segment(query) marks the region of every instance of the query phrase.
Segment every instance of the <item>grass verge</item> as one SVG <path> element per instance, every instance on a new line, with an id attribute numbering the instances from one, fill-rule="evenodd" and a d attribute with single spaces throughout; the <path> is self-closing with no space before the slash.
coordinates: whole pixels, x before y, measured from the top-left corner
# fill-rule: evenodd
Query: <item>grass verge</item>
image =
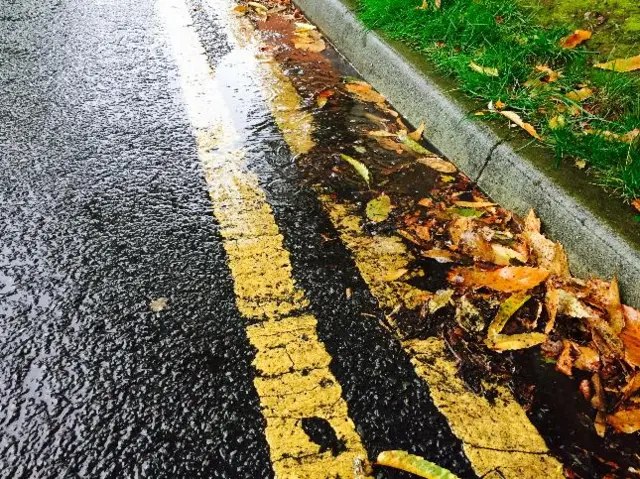
<path id="1" fill-rule="evenodd" d="M 589 168 L 596 182 L 612 193 L 628 200 L 640 198 L 640 136 L 631 141 L 629 133 L 640 126 L 640 72 L 614 72 L 593 68 L 594 62 L 611 59 L 589 49 L 589 42 L 575 49 L 564 49 L 559 42 L 572 31 L 572 24 L 542 27 L 536 19 L 540 18 L 540 10 L 501 0 L 443 0 L 441 9 L 434 8 L 432 0 L 427 9 L 419 9 L 421 0 L 360 0 L 359 16 L 368 28 L 380 30 L 422 53 L 443 73 L 456 79 L 462 91 L 479 100 L 505 103 L 507 109 L 516 111 L 537 129 L 544 143 L 555 150 L 557 161 L 572 161 L 580 168 Z M 484 68 L 497 70 L 496 76 L 469 68 L 472 62 Z M 479 118 L 501 118 L 498 113 L 486 111 Z"/>

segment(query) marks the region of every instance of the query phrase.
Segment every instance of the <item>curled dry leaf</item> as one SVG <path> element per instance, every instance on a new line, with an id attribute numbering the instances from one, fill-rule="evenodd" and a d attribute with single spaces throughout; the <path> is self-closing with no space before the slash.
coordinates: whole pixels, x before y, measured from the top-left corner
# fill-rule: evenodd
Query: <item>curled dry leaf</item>
<path id="1" fill-rule="evenodd" d="M 423 225 L 416 225 L 413 230 L 417 237 L 424 241 L 430 241 L 431 239 L 431 229 L 429 226 Z"/>
<path id="2" fill-rule="evenodd" d="M 525 224 L 525 230 L 521 235 L 522 239 L 528 244 L 537 260 L 537 265 L 548 270 L 554 275 L 563 278 L 569 278 L 570 276 L 567 257 L 563 247 L 560 243 L 554 243 L 539 232 L 526 230 Z"/>
<path id="3" fill-rule="evenodd" d="M 424 156 L 426 157 L 421 157 L 416 160 L 418 162 L 425 165 L 430 168 L 441 173 L 446 173 L 448 174 L 457 172 L 457 168 L 451 163 L 439 157 L 435 156 Z"/>
<path id="4" fill-rule="evenodd" d="M 370 184 L 370 173 L 368 169 L 364 164 L 357 160 L 345 154 L 340 154 L 341 159 L 349 163 L 356 171 L 365 181 L 368 187 Z"/>
<path id="5" fill-rule="evenodd" d="M 484 271 L 473 268 L 460 267 L 452 269 L 449 273 L 448 278 L 451 283 L 459 286 L 477 289 L 483 287 L 502 292 L 512 292 L 529 290 L 547 279 L 549 275 L 549 271 L 541 268 L 523 267 L 504 267 L 490 271 Z"/>
<path id="6" fill-rule="evenodd" d="M 524 130 L 536 139 L 540 140 L 542 139 L 535 129 L 531 124 L 524 122 L 520 116 L 516 112 L 512 111 L 499 111 L 500 115 L 501 114 L 510 120 L 515 124 Z"/>
<path id="7" fill-rule="evenodd" d="M 640 69 L 640 55 L 632 57 L 623 59 L 617 59 L 607 62 L 594 64 L 594 67 L 601 69 L 610 70 L 618 72 L 629 72 L 634 71 Z"/>
<path id="8" fill-rule="evenodd" d="M 469 63 L 469 67 L 473 70 L 481 74 L 492 77 L 497 77 L 499 76 L 499 72 L 497 68 L 491 67 L 486 67 L 479 65 L 473 61 Z"/>
<path id="9" fill-rule="evenodd" d="M 458 479 L 458 477 L 448 470 L 441 467 L 419 456 L 410 454 L 404 451 L 396 450 L 382 451 L 378 456 L 376 462 L 378 465 L 390 467 L 411 473 L 419 477 L 430 479 Z"/>
<path id="10" fill-rule="evenodd" d="M 616 275 L 614 277 L 607 293 L 607 298 L 606 307 L 609 318 L 609 322 L 615 334 L 620 334 L 624 328 L 625 324 L 618 283 Z"/>
<path id="11" fill-rule="evenodd" d="M 418 128 L 413 132 L 408 134 L 407 136 L 413 140 L 417 142 L 421 139 L 424 132 L 425 127 L 425 123 L 426 122 L 422 121 Z"/>
<path id="12" fill-rule="evenodd" d="M 559 42 L 560 46 L 567 49 L 572 49 L 591 38 L 593 32 L 586 30 L 576 30 L 571 34 L 562 38 Z"/>
<path id="13" fill-rule="evenodd" d="M 351 94 L 355 96 L 360 100 L 364 102 L 379 103 L 383 103 L 387 100 L 384 96 L 377 92 L 368 84 L 364 82 L 350 82 L 345 85 L 345 90 Z"/>
<path id="14" fill-rule="evenodd" d="M 404 152 L 404 150 L 401 145 L 397 143 L 397 142 L 390 138 L 382 137 L 374 137 L 380 146 L 386 150 L 393 151 L 400 155 Z"/>
<path id="15" fill-rule="evenodd" d="M 524 221 L 524 230 L 534 232 L 540 233 L 541 229 L 541 222 L 539 218 L 535 214 L 534 210 L 530 209 L 527 216 Z"/>
<path id="16" fill-rule="evenodd" d="M 380 222 L 385 221 L 388 217 L 390 213 L 391 209 L 391 200 L 389 196 L 384 194 L 382 194 L 376 198 L 371 200 L 367 203 L 366 210 L 366 215 L 368 219 L 374 222 Z"/>

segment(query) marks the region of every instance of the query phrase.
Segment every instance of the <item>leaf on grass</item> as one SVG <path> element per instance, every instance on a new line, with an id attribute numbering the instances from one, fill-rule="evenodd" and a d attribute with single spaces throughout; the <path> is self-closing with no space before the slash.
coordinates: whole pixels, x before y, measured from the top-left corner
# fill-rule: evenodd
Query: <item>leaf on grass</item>
<path id="1" fill-rule="evenodd" d="M 500 115 L 501 114 L 510 120 L 515 124 L 524 130 L 536 139 L 540 140 L 542 139 L 535 129 L 531 124 L 524 122 L 520 116 L 516 112 L 512 111 L 499 111 Z"/>
<path id="2" fill-rule="evenodd" d="M 629 72 L 634 71 L 640 69 L 640 55 L 632 57 L 623 59 L 617 59 L 607 62 L 594 64 L 594 67 L 602 69 L 615 71 L 618 72 Z"/>
<path id="3" fill-rule="evenodd" d="M 584 87 L 577 90 L 572 91 L 564 95 L 569 99 L 576 102 L 580 102 L 592 96 L 594 91 L 588 87 Z"/>
<path id="4" fill-rule="evenodd" d="M 419 456 L 410 454 L 405 451 L 398 450 L 382 451 L 378 456 L 376 461 L 377 465 L 390 467 L 411 473 L 423 478 L 432 479 L 458 479 L 458 477 L 448 470 L 439 466 L 434 463 L 430 462 Z"/>
<path id="5" fill-rule="evenodd" d="M 475 71 L 486 76 L 497 77 L 499 76 L 499 72 L 497 68 L 491 67 L 483 67 L 472 61 L 469 65 L 470 68 Z"/>
<path id="6" fill-rule="evenodd" d="M 462 267 L 453 269 L 449 272 L 448 279 L 451 283 L 461 286 L 475 289 L 485 287 L 494 290 L 504 292 L 512 292 L 529 290 L 547 279 L 549 275 L 549 271 L 541 268 L 525 267 L 519 267 L 504 267 L 490 271 L 485 271 L 474 268 L 470 268 Z"/>
<path id="7" fill-rule="evenodd" d="M 434 153 L 421 146 L 419 143 L 409 137 L 406 131 L 401 130 L 397 136 L 400 141 L 410 150 L 421 155 L 434 156 Z"/>
<path id="8" fill-rule="evenodd" d="M 636 128 L 632 130 L 623 135 L 619 138 L 619 141 L 629 144 L 633 143 L 640 135 L 640 128 Z"/>
<path id="9" fill-rule="evenodd" d="M 448 174 L 457 172 L 457 168 L 451 163 L 439 157 L 435 156 L 427 156 L 425 157 L 419 157 L 416 161 L 432 169 L 441 173 L 446 173 Z"/>
<path id="10" fill-rule="evenodd" d="M 404 268 L 400 268 L 400 269 L 393 271 L 389 272 L 388 274 L 384 276 L 383 281 L 388 282 L 392 282 L 397 280 L 403 276 L 408 272 L 408 269 Z"/>
<path id="11" fill-rule="evenodd" d="M 382 194 L 376 198 L 371 200 L 367 203 L 366 210 L 366 215 L 371 221 L 376 222 L 381 222 L 387 219 L 390 213 L 391 209 L 391 201 L 389 195 Z"/>
<path id="12" fill-rule="evenodd" d="M 556 72 L 549 67 L 545 65 L 536 65 L 536 70 L 544 74 L 542 81 L 549 83 L 556 82 L 560 78 L 560 74 Z"/>
<path id="13" fill-rule="evenodd" d="M 370 185 L 370 173 L 368 169 L 364 164 L 357 160 L 345 154 L 340 154 L 341 159 L 348 162 L 365 181 L 368 186 Z"/>
<path id="14" fill-rule="evenodd" d="M 499 334 L 485 340 L 485 344 L 491 349 L 500 352 L 525 349 L 536 346 L 545 342 L 547 338 L 546 334 L 535 332 L 530 333 L 526 333 L 507 335 Z"/>
<path id="15" fill-rule="evenodd" d="M 620 433 L 632 434 L 640 429 L 640 409 L 633 409 L 629 410 L 621 410 L 612 415 L 609 415 L 606 419 L 608 424 L 612 426 L 614 430 Z"/>
<path id="16" fill-rule="evenodd" d="M 413 132 L 408 134 L 407 136 L 413 140 L 418 142 L 421 138 L 424 132 L 425 127 L 425 123 L 426 122 L 422 121 L 418 128 Z"/>
<path id="17" fill-rule="evenodd" d="M 576 30 L 571 34 L 562 38 L 559 42 L 560 46 L 566 49 L 572 49 L 591 38 L 593 32 L 586 30 Z"/>
<path id="18" fill-rule="evenodd" d="M 327 103 L 329 98 L 335 94 L 335 91 L 332 89 L 326 89 L 318 93 L 316 100 L 317 105 L 319 108 L 323 108 Z"/>
<path id="19" fill-rule="evenodd" d="M 384 96 L 377 92 L 368 84 L 364 82 L 352 82 L 346 84 L 345 87 L 346 91 L 354 95 L 360 100 L 365 102 L 378 103 L 383 103 L 387 100 Z"/>
<path id="20" fill-rule="evenodd" d="M 582 170 L 586 168 L 587 164 L 586 160 L 582 159 L 576 159 L 574 162 L 574 166 L 579 169 Z"/>
<path id="21" fill-rule="evenodd" d="M 416 7 L 416 10 L 427 10 L 428 8 L 428 2 L 427 0 L 423 0 L 421 6 Z"/>
<path id="22" fill-rule="evenodd" d="M 551 129 L 556 130 L 565 127 L 566 123 L 565 117 L 562 115 L 556 115 L 549 120 L 548 124 Z"/>
<path id="23" fill-rule="evenodd" d="M 498 312 L 488 328 L 488 335 L 491 336 L 501 333 L 509 319 L 532 297 L 521 292 L 513 295 L 508 298 L 501 304 Z"/>
<path id="24" fill-rule="evenodd" d="M 506 106 L 506 104 L 500 100 L 497 100 L 493 105 L 495 109 L 500 110 L 504 109 Z"/>

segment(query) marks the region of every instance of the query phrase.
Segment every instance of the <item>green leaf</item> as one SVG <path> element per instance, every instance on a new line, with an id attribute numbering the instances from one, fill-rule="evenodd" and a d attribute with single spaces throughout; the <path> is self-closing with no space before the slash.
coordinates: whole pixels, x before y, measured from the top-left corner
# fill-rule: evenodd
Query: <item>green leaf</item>
<path id="1" fill-rule="evenodd" d="M 478 218 L 484 215 L 485 212 L 483 211 L 470 208 L 463 208 L 458 207 L 454 208 L 450 208 L 449 211 L 454 214 L 464 217 L 476 217 Z"/>
<path id="2" fill-rule="evenodd" d="M 412 151 L 421 155 L 433 156 L 434 153 L 421 146 L 421 145 L 409 137 L 407 131 L 401 130 L 398 134 L 398 139 Z"/>
<path id="3" fill-rule="evenodd" d="M 404 451 L 396 450 L 390 451 L 384 451 L 379 454 L 376 463 L 379 465 L 391 467 L 411 473 L 423 478 L 432 479 L 460 479 L 448 470 L 437 465 L 419 456 L 410 454 Z"/>
<path id="4" fill-rule="evenodd" d="M 380 196 L 376 198 L 369 201 L 366 207 L 366 216 L 372 221 L 377 222 L 381 222 L 387 219 L 390 213 L 391 207 L 391 202 L 390 197 L 382 193 Z"/>
<path id="5" fill-rule="evenodd" d="M 370 184 L 370 173 L 368 169 L 364 164 L 357 160 L 345 154 L 340 154 L 341 159 L 348 162 L 365 181 L 369 187 Z"/>

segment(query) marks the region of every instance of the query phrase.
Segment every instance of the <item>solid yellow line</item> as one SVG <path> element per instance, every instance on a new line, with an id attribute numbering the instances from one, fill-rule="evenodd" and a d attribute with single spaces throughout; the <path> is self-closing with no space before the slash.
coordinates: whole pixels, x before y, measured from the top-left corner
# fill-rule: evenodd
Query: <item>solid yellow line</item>
<path id="1" fill-rule="evenodd" d="M 289 254 L 284 247 L 283 240 L 257 177 L 246 169 L 243 150 L 229 113 L 209 66 L 183 0 L 162 0 L 159 4 L 179 70 L 189 115 L 194 127 L 198 152 L 233 277 L 237 307 L 249 323 L 246 334 L 257 353 L 253 362 L 257 373 L 254 383 L 266 422 L 265 433 L 276 478 L 352 478 L 354 459 L 368 456 L 348 412 L 340 386 L 329 369 L 331 357 L 317 336 L 317 320 L 305 311 L 308 305 L 303 292 L 294 282 Z M 320 452 L 321 448 L 307 436 L 302 426 L 303 418 L 324 418 L 344 443 L 345 450 L 335 456 L 332 450 Z"/>
<path id="2" fill-rule="evenodd" d="M 477 474 L 487 479 L 504 477 L 508 479 L 537 478 L 543 477 L 551 479 L 564 477 L 562 464 L 551 456 L 544 440 L 510 392 L 504 387 L 497 387 L 498 398 L 493 404 L 468 390 L 461 379 L 457 377 L 457 365 L 448 353 L 442 340 L 436 337 L 423 340 L 401 341 L 402 347 L 409 356 L 416 372 L 428 385 L 435 404 L 447 419 L 454 433 L 463 443 L 464 450 Z M 412 308 L 421 301 L 425 293 L 401 281 L 391 282 L 383 280 L 388 274 L 407 266 L 414 259 L 398 236 L 369 235 L 363 231 L 360 216 L 354 207 L 336 203 L 328 196 L 321 195 L 320 198 L 342 240 L 352 253 L 361 275 L 382 308 L 390 311 L 399 305 Z M 300 110 L 303 102 L 285 75 L 278 74 L 270 76 L 267 99 L 273 91 L 286 92 L 286 108 L 278 108 L 278 101 L 269 101 L 272 114 L 279 125 L 288 125 L 284 138 L 294 154 L 308 153 L 309 145 L 299 148 L 299 141 L 290 138 L 306 138 L 313 133 L 312 119 L 306 118 L 294 125 L 289 120 L 292 111 Z M 246 32 L 251 30 L 247 21 L 241 27 Z M 278 66 L 266 61 L 269 68 L 277 70 Z"/>

